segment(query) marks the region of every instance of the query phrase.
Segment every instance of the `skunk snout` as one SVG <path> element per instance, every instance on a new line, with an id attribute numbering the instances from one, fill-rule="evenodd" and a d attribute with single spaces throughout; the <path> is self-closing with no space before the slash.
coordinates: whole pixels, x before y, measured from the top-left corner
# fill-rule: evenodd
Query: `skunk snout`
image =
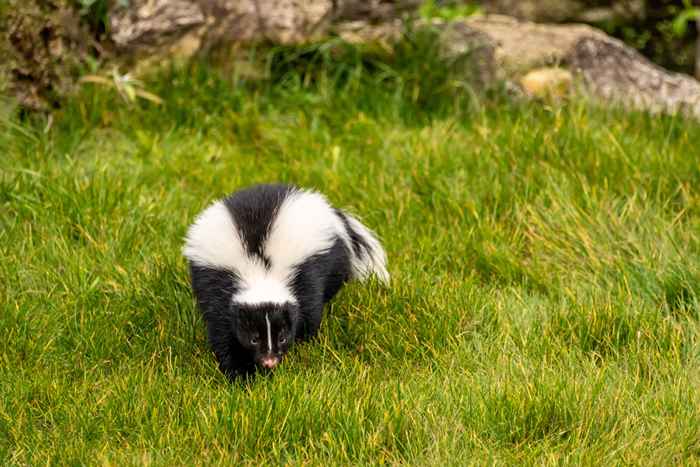
<path id="1" fill-rule="evenodd" d="M 271 369 L 277 366 L 280 362 L 280 358 L 272 355 L 264 356 L 261 360 L 261 364 L 264 368 Z"/>

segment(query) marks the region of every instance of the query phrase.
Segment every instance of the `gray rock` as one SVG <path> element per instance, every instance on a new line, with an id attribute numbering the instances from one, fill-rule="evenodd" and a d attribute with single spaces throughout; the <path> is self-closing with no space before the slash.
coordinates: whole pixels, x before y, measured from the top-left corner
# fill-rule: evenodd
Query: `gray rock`
<path id="1" fill-rule="evenodd" d="M 647 110 L 654 112 L 681 113 L 700 118 L 700 82 L 690 76 L 670 72 L 654 64 L 633 49 L 618 41 L 582 36 L 568 53 L 567 60 L 571 68 L 581 76 L 588 92 L 603 101 L 612 100 L 629 107 Z"/>
<path id="2" fill-rule="evenodd" d="M 565 61 L 569 52 L 582 37 L 594 37 L 606 41 L 609 37 L 601 31 L 586 25 L 578 24 L 565 25 L 553 24 L 543 24 L 525 21 L 520 21 L 511 17 L 499 15 L 490 15 L 471 18 L 464 21 L 466 27 L 482 34 L 490 39 L 494 45 L 494 57 L 497 64 L 506 76 L 519 75 L 538 67 L 560 65 Z"/>
<path id="3" fill-rule="evenodd" d="M 400 16 L 402 12 L 414 9 L 420 4 L 420 0 L 132 0 L 125 6 L 116 5 L 110 13 L 110 27 L 112 38 L 122 51 L 151 53 L 158 48 L 169 48 L 186 36 L 195 36 L 200 49 L 208 49 L 222 43 L 246 43 L 266 41 L 283 44 L 302 43 L 315 39 L 326 33 L 332 24 L 360 19 L 368 23 L 389 21 Z"/>
<path id="4" fill-rule="evenodd" d="M 577 21 L 592 22 L 613 20 L 624 21 L 642 18 L 646 13 L 646 5 L 644 0 L 620 0 L 604 2 L 593 2 L 585 0 L 483 0 L 482 3 L 485 11 L 489 14 L 505 14 L 523 20 L 538 22 L 554 22 Z M 591 3 L 600 5 L 592 7 Z"/>
<path id="5" fill-rule="evenodd" d="M 459 38 L 452 33 L 456 25 L 444 25 L 445 39 L 452 48 L 467 49 L 477 47 L 486 52 L 492 51 L 492 59 L 483 56 L 484 61 L 494 61 L 497 77 L 518 84 L 526 73 L 536 68 L 553 66 L 568 69 L 578 80 L 579 88 L 585 93 L 601 102 L 614 102 L 627 107 L 657 112 L 673 113 L 678 112 L 700 119 L 700 82 L 689 76 L 668 71 L 654 64 L 632 48 L 594 28 L 584 25 L 539 24 L 496 15 L 466 19 L 462 23 L 461 43 L 454 41 Z M 470 35 L 469 30 L 480 34 L 477 39 Z"/>

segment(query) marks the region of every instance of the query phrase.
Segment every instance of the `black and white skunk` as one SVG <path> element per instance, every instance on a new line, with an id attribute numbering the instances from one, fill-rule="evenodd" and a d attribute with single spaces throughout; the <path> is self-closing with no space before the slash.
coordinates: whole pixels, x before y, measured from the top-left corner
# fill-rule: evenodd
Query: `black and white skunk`
<path id="1" fill-rule="evenodd" d="M 252 373 L 259 367 L 270 369 L 279 364 L 293 342 L 314 337 L 319 328 L 325 303 L 332 299 L 346 281 L 356 278 L 363 280 L 373 273 L 386 284 L 389 280 L 384 249 L 372 232 L 352 216 L 331 206 L 322 194 L 285 185 L 258 185 L 240 191 L 212 204 L 202 212 L 188 230 L 183 253 L 189 262 L 193 292 L 206 322 L 209 342 L 223 373 L 230 377 Z"/>

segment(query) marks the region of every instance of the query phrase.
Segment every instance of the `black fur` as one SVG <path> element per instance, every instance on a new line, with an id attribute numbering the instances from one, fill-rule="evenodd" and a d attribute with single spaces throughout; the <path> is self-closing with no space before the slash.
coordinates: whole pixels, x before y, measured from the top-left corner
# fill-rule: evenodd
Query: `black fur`
<path id="1" fill-rule="evenodd" d="M 341 240 L 337 240 L 332 248 L 326 253 L 313 256 L 297 267 L 291 286 L 300 306 L 300 317 L 297 338 L 301 340 L 309 339 L 315 336 L 319 329 L 322 318 L 323 306 L 332 299 L 350 277 L 350 260 L 347 249 Z"/>
<path id="2" fill-rule="evenodd" d="M 206 322 L 209 341 L 222 372 L 231 378 L 252 373 L 262 366 L 263 359 L 271 355 L 281 360 L 293 342 L 313 338 L 317 333 L 321 323 L 324 305 L 331 300 L 351 277 L 351 254 L 342 239 L 338 237 L 332 247 L 325 252 L 310 257 L 295 267 L 291 275 L 290 289 L 298 303 L 275 304 L 271 303 L 250 305 L 231 302 L 233 297 L 240 289 L 240 280 L 234 272 L 196 265 L 190 262 L 191 281 L 196 300 Z M 260 185 L 233 194 L 223 201 L 238 229 L 246 250 L 263 260 L 268 270 L 275 259 L 265 257 L 262 246 L 281 204 L 295 188 L 283 185 Z M 361 254 L 361 238 L 349 228 L 347 220 L 341 211 L 336 210 L 347 230 L 357 254 Z M 273 343 L 271 353 L 266 347 L 266 315 L 270 322 Z"/>
<path id="3" fill-rule="evenodd" d="M 286 185 L 274 185 L 260 185 L 239 191 L 227 197 L 223 201 L 231 215 L 238 229 L 247 251 L 263 260 L 269 270 L 270 264 L 270 258 L 265 257 L 262 251 L 262 246 L 277 211 L 286 197 L 293 191 L 293 187 Z"/>

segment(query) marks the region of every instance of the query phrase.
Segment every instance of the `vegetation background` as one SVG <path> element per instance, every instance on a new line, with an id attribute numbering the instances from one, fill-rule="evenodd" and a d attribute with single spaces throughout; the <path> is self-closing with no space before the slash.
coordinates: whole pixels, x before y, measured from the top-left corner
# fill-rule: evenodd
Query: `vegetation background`
<path id="1" fill-rule="evenodd" d="M 524 19 L 542 22 L 569 22 L 586 23 L 602 29 L 609 34 L 622 40 L 665 68 L 689 74 L 697 73 L 695 65 L 698 45 L 697 36 L 697 21 L 700 11 L 700 3 L 692 0 L 489 0 L 475 1 L 453 0 L 430 0 L 424 3 L 424 8 L 444 17 L 451 17 L 479 12 L 492 12 L 517 16 Z"/>
<path id="2" fill-rule="evenodd" d="M 699 124 L 692 120 L 598 107 L 585 101 L 533 102 L 515 100 L 504 89 L 476 96 L 465 78 L 440 63 L 431 37 L 416 35 L 397 45 L 393 52 L 330 41 L 306 47 L 278 47 L 258 51 L 267 78 L 259 79 L 204 61 L 163 70 L 142 83 L 142 88 L 163 100 L 160 106 L 148 99 L 124 100 L 111 86 L 87 85 L 50 114 L 24 113 L 7 98 L 0 107 L 0 367 L 0 458 L 3 465 L 68 464 L 140 465 L 275 464 L 311 465 L 384 464 L 445 465 L 482 464 L 696 464 L 700 462 L 700 201 Z M 196 213 L 215 198 L 245 185 L 277 179 L 316 188 L 357 214 L 382 237 L 390 258 L 391 286 L 349 284 L 328 310 L 318 341 L 298 347 L 273 376 L 231 385 L 219 374 L 189 289 L 186 266 L 180 255 L 183 234 Z"/>

